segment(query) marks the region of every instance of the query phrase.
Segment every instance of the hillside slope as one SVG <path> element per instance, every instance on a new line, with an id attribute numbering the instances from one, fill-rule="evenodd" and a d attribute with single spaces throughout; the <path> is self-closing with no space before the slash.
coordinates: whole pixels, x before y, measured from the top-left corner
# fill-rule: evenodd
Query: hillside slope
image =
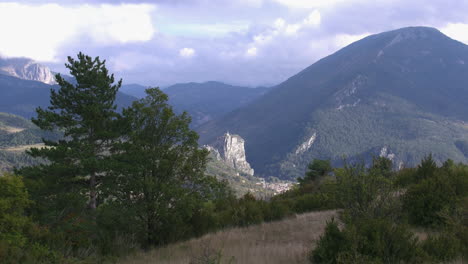
<path id="1" fill-rule="evenodd" d="M 196 127 L 206 122 L 217 118 L 240 107 L 245 106 L 253 100 L 261 96 L 267 92 L 269 88 L 259 87 L 261 88 L 251 88 L 234 86 L 218 82 L 207 82 L 203 83 L 196 83 L 176 84 L 163 90 L 169 97 L 169 102 L 178 112 L 187 111 L 192 117 L 192 126 Z"/>
<path id="2" fill-rule="evenodd" d="M 217 118 L 225 114 L 245 105 L 266 93 L 270 88 L 266 87 L 250 88 L 246 87 L 229 85 L 221 82 L 209 81 L 210 82 L 198 83 L 193 82 L 176 84 L 162 89 L 169 97 L 169 102 L 177 112 L 187 111 L 192 117 L 192 127 L 196 127 L 206 122 Z M 127 85 L 123 85 L 121 91 L 139 98 L 146 96 L 144 91 L 147 87 L 136 84 L 131 84 Z"/>
<path id="3" fill-rule="evenodd" d="M 257 173 L 265 176 L 276 175 L 286 178 L 302 177 L 306 164 L 313 158 L 329 158 L 338 164 L 344 155 L 351 159 L 382 154 L 392 156 L 398 164 L 411 166 L 429 151 L 428 144 L 439 162 L 449 157 L 458 161 L 468 161 L 468 155 L 460 149 L 468 143 L 468 133 L 466 126 L 468 117 L 468 46 L 449 38 L 433 28 L 411 27 L 370 36 L 356 42 L 317 62 L 273 89 L 267 94 L 246 106 L 198 128 L 202 144 L 209 144 L 219 135 L 227 131 L 241 135 L 246 141 L 247 158 Z"/>
<path id="4" fill-rule="evenodd" d="M 41 82 L 21 79 L 6 75 L 0 74 L 0 112 L 5 112 L 10 113 L 28 118 L 35 116 L 35 109 L 38 107 L 48 107 L 50 100 L 50 89 L 58 89 L 58 85 L 49 85 Z M 120 107 L 128 107 L 137 98 L 120 92 L 117 93 L 116 104 Z"/>
<path id="5" fill-rule="evenodd" d="M 0 173 L 4 171 L 10 171 L 15 167 L 20 167 L 28 165 L 37 164 L 38 160 L 32 158 L 25 154 L 25 150 L 26 150 L 32 147 L 40 147 L 42 142 L 42 138 L 53 139 L 57 139 L 58 135 L 53 133 L 42 131 L 36 127 L 28 120 L 19 116 L 0 112 Z"/>
<path id="6" fill-rule="evenodd" d="M 308 263 L 307 256 L 324 230 L 327 221 L 337 216 L 336 211 L 323 211 L 299 215 L 294 218 L 242 228 L 229 229 L 184 242 L 132 256 L 117 263 L 120 264 L 135 264 L 158 263 L 163 264 L 208 263 L 208 259 L 220 256 L 220 262 L 213 263 L 274 264 L 292 263 L 291 264 Z"/>

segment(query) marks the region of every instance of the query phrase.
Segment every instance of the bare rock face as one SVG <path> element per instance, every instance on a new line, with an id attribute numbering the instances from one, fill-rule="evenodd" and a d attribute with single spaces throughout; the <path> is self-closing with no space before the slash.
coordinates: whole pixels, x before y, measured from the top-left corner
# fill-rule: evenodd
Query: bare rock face
<path id="1" fill-rule="evenodd" d="M 26 80 L 30 80 L 42 82 L 48 84 L 56 84 L 55 78 L 53 74 L 49 68 L 34 61 L 29 59 L 23 58 L 14 58 L 8 59 L 0 58 L 0 74 L 3 74 Z"/>
<path id="2" fill-rule="evenodd" d="M 254 171 L 249 164 L 246 159 L 245 149 L 244 146 L 245 142 L 243 138 L 238 135 L 234 135 L 227 133 L 218 138 L 214 146 L 206 146 L 207 149 L 215 153 L 217 157 L 218 157 L 231 167 L 239 171 L 252 176 L 254 175 Z"/>

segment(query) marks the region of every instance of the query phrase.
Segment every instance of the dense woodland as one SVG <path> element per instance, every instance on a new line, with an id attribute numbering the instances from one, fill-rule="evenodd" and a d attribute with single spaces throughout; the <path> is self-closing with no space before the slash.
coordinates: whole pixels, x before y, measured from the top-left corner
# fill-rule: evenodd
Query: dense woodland
<path id="1" fill-rule="evenodd" d="M 0 177 L 0 263 L 107 263 L 137 251 L 165 245 L 229 227 L 244 226 L 291 217 L 304 212 L 329 209 L 339 209 L 340 217 L 329 222 L 316 247 L 310 249 L 310 262 L 315 263 L 437 263 L 468 259 L 468 166 L 447 160 L 443 165 L 436 164 L 431 155 L 426 156 L 417 167 L 394 171 L 391 160 L 377 156 L 367 168 L 364 162 L 345 162 L 343 167 L 333 168 L 328 160 L 312 160 L 298 185 L 285 193 L 266 199 L 257 199 L 250 193 L 238 199 L 227 183 L 205 174 L 208 152 L 197 145 L 198 135 L 190 129 L 190 118 L 186 113 L 176 114 L 168 104 L 168 97 L 157 88 L 147 90 L 147 96 L 120 112 L 116 108 L 114 100 L 121 83 L 108 73 L 104 61 L 80 53 L 77 60 L 69 57 L 67 66 L 77 83 L 73 85 L 57 74 L 60 90 L 51 90 L 51 107 L 37 109 L 37 116 L 32 122 L 42 130 L 56 132 L 63 136 L 44 140 L 45 148 L 34 148 L 27 153 L 31 157 L 47 161 L 20 169 Z M 430 236 L 424 240 L 417 240 L 414 229 L 430 230 Z M 206 259 L 206 263 L 220 263 L 214 256 Z"/>

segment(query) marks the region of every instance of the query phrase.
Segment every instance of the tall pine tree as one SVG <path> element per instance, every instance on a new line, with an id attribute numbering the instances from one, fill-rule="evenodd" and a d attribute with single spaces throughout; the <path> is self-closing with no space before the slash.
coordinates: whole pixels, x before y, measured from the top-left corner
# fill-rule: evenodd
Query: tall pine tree
<path id="1" fill-rule="evenodd" d="M 47 109 L 37 108 L 37 118 L 33 119 L 33 123 L 43 130 L 53 130 L 62 132 L 64 136 L 62 140 L 54 141 L 44 140 L 45 148 L 31 150 L 29 155 L 46 159 L 48 163 L 35 168 L 38 173 L 49 178 L 48 182 L 61 183 L 68 186 L 56 186 L 62 190 L 74 191 L 79 195 L 87 195 L 88 208 L 94 211 L 98 205 L 102 177 L 105 176 L 105 166 L 111 141 L 117 136 L 112 127 L 117 116 L 115 101 L 117 92 L 121 85 L 121 80 L 115 84 L 113 74 L 110 76 L 105 66 L 105 60 L 101 61 L 99 57 L 93 58 L 80 52 L 77 60 L 68 56 L 68 64 L 64 65 L 70 70 L 70 74 L 75 78 L 76 84 L 65 80 L 60 74 L 56 75 L 57 84 L 61 87 L 58 91 L 51 88 L 51 104 Z"/>

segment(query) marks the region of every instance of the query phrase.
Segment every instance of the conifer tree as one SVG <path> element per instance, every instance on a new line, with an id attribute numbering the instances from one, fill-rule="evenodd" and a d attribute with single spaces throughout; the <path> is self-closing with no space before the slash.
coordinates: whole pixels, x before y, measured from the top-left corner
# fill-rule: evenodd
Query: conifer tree
<path id="1" fill-rule="evenodd" d="M 126 215 L 133 215 L 133 225 L 138 226 L 145 239 L 145 245 L 164 244 L 184 234 L 183 230 L 189 226 L 185 222 L 200 204 L 200 200 L 210 192 L 210 178 L 204 175 L 208 152 L 198 147 L 198 134 L 189 128 L 191 119 L 186 112 L 179 115 L 175 114 L 167 102 L 168 98 L 161 90 L 154 88 L 146 90 L 147 96 L 139 101 L 135 101 L 131 107 L 123 110 L 123 115 L 119 127 L 122 132 L 123 137 L 120 143 L 116 144 L 112 152 L 115 163 L 112 167 L 113 177 L 106 179 L 112 182 L 106 186 L 115 186 L 109 190 L 115 202 L 120 204 Z"/>
<path id="2" fill-rule="evenodd" d="M 51 97 L 50 106 L 45 109 L 37 108 L 37 118 L 33 119 L 33 123 L 43 130 L 55 130 L 63 133 L 63 139 L 56 141 L 44 140 L 45 148 L 30 150 L 29 155 L 46 159 L 50 163 L 36 167 L 44 175 L 57 178 L 50 180 L 64 184 L 77 185 L 83 188 L 67 188 L 70 186 L 58 186 L 64 190 L 73 190 L 81 194 L 87 194 L 88 208 L 94 211 L 98 205 L 98 198 L 101 180 L 105 173 L 105 163 L 112 139 L 117 136 L 112 127 L 117 115 L 115 101 L 117 92 L 121 85 L 121 80 L 114 84 L 114 76 L 109 74 L 105 64 L 105 60 L 101 61 L 99 57 L 93 58 L 80 52 L 77 60 L 68 56 L 68 64 L 65 64 L 77 83 L 69 82 L 58 73 L 55 78 L 60 88 L 57 90 L 51 88 Z"/>

